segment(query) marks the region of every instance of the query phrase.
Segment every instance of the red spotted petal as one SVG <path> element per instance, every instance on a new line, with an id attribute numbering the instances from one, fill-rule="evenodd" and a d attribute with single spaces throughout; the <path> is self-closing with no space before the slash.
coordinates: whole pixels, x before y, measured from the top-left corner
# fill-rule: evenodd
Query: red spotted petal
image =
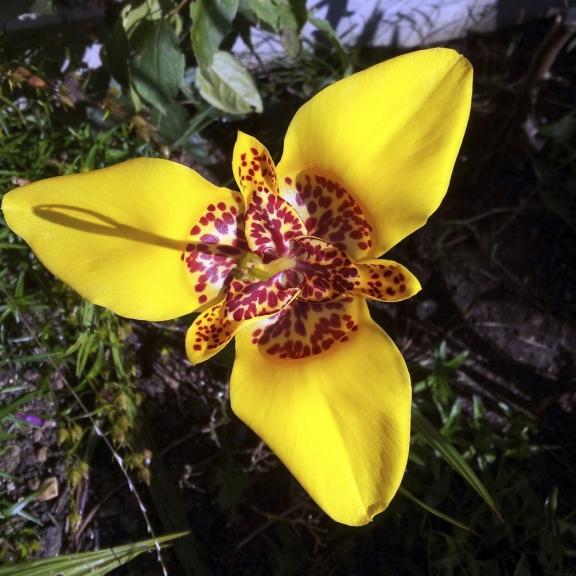
<path id="1" fill-rule="evenodd" d="M 345 250 L 355 257 L 360 258 L 366 256 L 372 245 L 371 234 L 372 230 L 360 206 L 341 184 L 336 180 L 317 173 L 313 170 L 306 170 L 293 177 L 285 177 L 280 184 L 280 195 L 291 203 L 300 215 L 306 226 L 308 235 L 321 238 Z"/>
<path id="2" fill-rule="evenodd" d="M 294 240 L 291 254 L 296 260 L 295 270 L 302 276 L 301 293 L 298 298 L 309 301 L 322 301 L 331 300 L 339 297 L 355 288 L 358 275 L 357 268 L 343 250 L 320 239 L 307 237 Z"/>
<path id="3" fill-rule="evenodd" d="M 233 172 L 239 188 L 247 203 L 250 195 L 253 191 L 278 193 L 275 166 L 267 149 L 255 138 L 249 135 L 239 131 L 235 145 L 233 155 Z"/>
<path id="4" fill-rule="evenodd" d="M 267 192 L 254 191 L 251 196 L 246 213 L 246 236 L 248 245 L 252 251 L 264 257 L 278 257 L 288 253 L 291 246 L 290 241 L 306 233 L 304 225 L 298 214 L 290 204 L 278 195 Z"/>
<path id="5" fill-rule="evenodd" d="M 193 284 L 193 289 L 200 294 L 199 303 L 205 303 L 212 299 L 220 293 L 221 289 L 228 284 L 231 272 L 237 267 L 240 258 L 247 249 L 244 233 L 244 207 L 241 195 L 236 193 L 229 202 L 220 202 L 208 205 L 204 214 L 191 228 L 187 244 L 182 258 L 185 262 Z"/>
<path id="6" fill-rule="evenodd" d="M 377 259 L 357 263 L 358 274 L 354 291 L 368 298 L 384 301 L 400 301 L 411 297 L 421 290 L 421 286 L 418 280 L 408 269 L 394 261 Z"/>
<path id="7" fill-rule="evenodd" d="M 232 339 L 237 324 L 225 316 L 225 312 L 226 300 L 222 301 L 204 311 L 194 322 L 187 331 L 186 340 L 186 349 L 187 355 L 190 361 L 195 364 L 205 361 L 217 353 Z"/>
<path id="8" fill-rule="evenodd" d="M 252 343 L 258 346 L 265 353 L 282 359 L 299 359 L 319 354 L 348 339 L 348 333 L 358 330 L 358 321 L 354 314 L 353 298 L 348 298 L 329 302 L 306 302 L 296 298 L 278 314 L 253 323 L 243 328 L 251 331 Z"/>
<path id="9" fill-rule="evenodd" d="M 207 310 L 197 318 L 187 333 L 186 342 L 187 353 L 190 360 L 195 363 L 201 362 L 211 357 L 223 348 L 232 338 L 236 330 L 245 322 L 252 319 L 277 313 L 290 303 L 299 294 L 299 288 L 295 287 L 286 288 L 281 283 L 280 274 L 261 282 L 247 282 L 237 279 L 232 280 L 225 299 Z"/>
<path id="10" fill-rule="evenodd" d="M 288 287 L 284 285 L 282 272 L 261 282 L 247 282 L 237 279 L 232 280 L 226 299 L 227 303 L 226 314 L 236 321 L 247 320 L 257 317 L 276 313 L 289 303 L 299 292 L 299 287 Z"/>

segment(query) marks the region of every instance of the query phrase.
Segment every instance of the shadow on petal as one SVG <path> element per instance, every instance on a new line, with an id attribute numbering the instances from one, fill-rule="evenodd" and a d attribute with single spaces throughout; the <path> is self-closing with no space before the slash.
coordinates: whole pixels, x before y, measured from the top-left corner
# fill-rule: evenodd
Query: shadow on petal
<path id="1" fill-rule="evenodd" d="M 47 204 L 33 207 L 33 213 L 40 218 L 55 224 L 89 233 L 121 238 L 171 249 L 183 251 L 186 241 L 168 238 L 121 223 L 101 213 L 91 210 L 63 204 Z"/>

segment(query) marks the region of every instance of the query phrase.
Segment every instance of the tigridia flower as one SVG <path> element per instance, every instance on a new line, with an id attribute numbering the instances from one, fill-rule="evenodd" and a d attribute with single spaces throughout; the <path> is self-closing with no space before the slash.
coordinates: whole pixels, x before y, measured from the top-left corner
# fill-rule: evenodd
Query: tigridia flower
<path id="1" fill-rule="evenodd" d="M 131 319 L 167 320 L 195 311 L 201 312 L 188 331 L 185 348 L 192 363 L 203 361 L 219 351 L 235 336 L 236 357 L 231 378 L 232 410 L 274 450 L 315 501 L 336 521 L 361 526 L 386 507 L 400 485 L 407 459 L 410 436 L 411 387 L 404 359 L 386 333 L 372 321 L 365 300 L 397 301 L 410 297 L 421 288 L 415 277 L 401 264 L 377 258 L 425 222 L 445 194 L 470 111 L 472 71 L 466 59 L 450 49 L 429 49 L 401 56 L 348 77 L 321 91 L 297 112 L 288 129 L 281 161 L 276 168 L 266 148 L 252 137 L 239 132 L 233 155 L 233 171 L 240 193 L 212 185 L 193 170 L 168 160 L 137 159 L 97 171 L 42 180 L 7 193 L 2 206 L 8 226 L 25 239 L 46 267 L 90 301 Z"/>

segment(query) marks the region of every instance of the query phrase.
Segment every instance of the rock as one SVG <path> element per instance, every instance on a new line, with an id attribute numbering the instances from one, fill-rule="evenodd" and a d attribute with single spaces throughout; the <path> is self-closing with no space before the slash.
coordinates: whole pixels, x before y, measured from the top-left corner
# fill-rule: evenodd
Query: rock
<path id="1" fill-rule="evenodd" d="M 37 462 L 42 463 L 46 462 L 47 458 L 48 451 L 48 447 L 42 446 L 37 450 L 36 454 L 36 458 Z"/>
<path id="2" fill-rule="evenodd" d="M 42 556 L 54 558 L 58 556 L 62 547 L 62 532 L 60 527 L 56 526 L 51 526 L 41 532 Z"/>
<path id="3" fill-rule="evenodd" d="M 10 474 L 16 471 L 20 464 L 21 460 L 21 449 L 19 445 L 14 444 L 8 447 L 6 451 L 0 459 L 0 469 L 5 473 Z"/>
<path id="4" fill-rule="evenodd" d="M 480 261 L 476 260 L 471 254 L 464 259 L 450 258 L 442 262 L 444 277 L 455 304 L 471 328 L 482 338 L 498 348 L 503 355 L 534 370 L 538 374 L 550 378 L 559 378 L 563 375 L 572 372 L 576 362 L 576 330 L 566 322 L 555 316 L 539 309 L 529 301 L 513 294 L 512 287 L 506 278 L 494 271 L 490 275 L 486 274 Z"/>
<path id="5" fill-rule="evenodd" d="M 54 477 L 49 477 L 42 482 L 39 489 L 41 492 L 37 498 L 37 501 L 43 502 L 44 501 L 48 501 L 58 497 L 59 493 L 58 480 Z"/>

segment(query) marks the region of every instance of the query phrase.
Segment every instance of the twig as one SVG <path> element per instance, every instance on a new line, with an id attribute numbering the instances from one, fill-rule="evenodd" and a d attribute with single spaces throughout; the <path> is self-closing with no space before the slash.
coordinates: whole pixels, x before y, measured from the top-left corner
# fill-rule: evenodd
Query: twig
<path id="1" fill-rule="evenodd" d="M 168 19 L 172 18 L 174 16 L 179 13 L 179 12 L 186 4 L 190 2 L 190 0 L 181 0 L 181 2 L 168 13 L 166 17 Z"/>
<path id="2" fill-rule="evenodd" d="M 526 73 L 524 83 L 527 89 L 529 99 L 527 116 L 524 127 L 530 143 L 537 148 L 541 148 L 541 143 L 536 139 L 540 126 L 535 110 L 542 84 L 551 77 L 551 70 L 564 46 L 576 32 L 576 8 L 570 8 L 562 14 L 558 14 L 555 18 L 552 27 L 537 50 Z"/>
<path id="3" fill-rule="evenodd" d="M 280 515 L 264 512 L 254 507 L 250 507 L 256 512 L 267 517 L 267 520 L 244 538 L 236 547 L 236 551 L 240 550 L 255 538 L 259 534 L 265 530 L 274 523 L 279 521 L 286 522 L 291 522 L 287 517 L 302 506 L 300 504 L 296 504 L 284 512 Z M 297 518 L 293 523 L 301 523 Z"/>

